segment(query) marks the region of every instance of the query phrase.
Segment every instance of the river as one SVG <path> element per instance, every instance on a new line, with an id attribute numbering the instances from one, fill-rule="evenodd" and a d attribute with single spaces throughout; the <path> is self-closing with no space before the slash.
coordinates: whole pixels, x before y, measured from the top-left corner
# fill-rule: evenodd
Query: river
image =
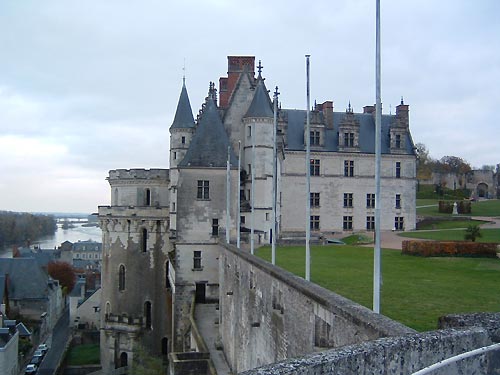
<path id="1" fill-rule="evenodd" d="M 31 247 L 37 246 L 43 249 L 52 249 L 56 248 L 66 241 L 69 241 L 73 243 L 78 242 L 79 240 L 83 241 L 90 240 L 100 242 L 102 242 L 102 232 L 99 227 L 91 226 L 92 227 L 83 226 L 79 223 L 73 223 L 74 227 L 66 229 L 62 229 L 62 224 L 57 224 L 58 227 L 54 235 L 46 236 L 32 243 Z M 0 250 L 0 257 L 11 257 L 11 248 L 4 251 Z"/>

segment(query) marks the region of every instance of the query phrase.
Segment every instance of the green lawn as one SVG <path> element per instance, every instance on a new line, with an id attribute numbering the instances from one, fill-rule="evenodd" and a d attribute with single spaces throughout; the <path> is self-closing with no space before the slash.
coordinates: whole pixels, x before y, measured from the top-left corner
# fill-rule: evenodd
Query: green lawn
<path id="1" fill-rule="evenodd" d="M 485 200 L 476 202 L 472 202 L 472 210 L 471 214 L 467 214 L 463 216 L 479 216 L 496 217 L 500 217 L 500 200 L 493 199 L 489 200 Z M 417 205 L 416 203 L 417 211 L 417 215 L 424 216 L 456 216 L 456 215 L 441 213 L 438 212 L 438 200 L 432 199 L 417 199 Z M 430 207 L 421 207 L 423 206 L 427 206 L 434 205 Z"/>
<path id="2" fill-rule="evenodd" d="M 486 223 L 486 221 L 476 220 L 444 220 L 442 221 L 434 221 L 419 223 L 419 230 L 428 230 L 449 229 L 462 228 L 466 228 L 471 225 L 479 225 Z"/>
<path id="3" fill-rule="evenodd" d="M 383 284 L 381 294 L 381 313 L 420 331 L 436 329 L 438 317 L 446 314 L 485 311 L 500 311 L 500 259 L 474 258 L 426 258 L 401 255 L 400 251 L 382 250 L 382 274 Z M 332 245 L 332 246 L 311 246 L 311 281 L 353 300 L 367 307 L 372 308 L 373 274 L 373 248 Z M 286 269 L 300 276 L 304 277 L 305 251 L 304 247 L 279 247 L 277 251 L 277 265 Z M 269 261 L 271 256 L 269 247 L 257 249 L 257 255 Z"/>
<path id="4" fill-rule="evenodd" d="M 85 365 L 92 364 L 100 364 L 100 348 L 98 344 L 85 344 L 87 345 L 82 345 L 71 347 L 67 355 L 68 365 L 75 366 Z"/>
<path id="5" fill-rule="evenodd" d="M 416 199 L 416 206 L 417 208 L 423 206 L 434 205 L 438 205 L 439 200 L 437 199 Z"/>
<path id="6" fill-rule="evenodd" d="M 446 241 L 464 241 L 465 229 L 447 229 L 449 230 L 429 231 L 422 230 L 400 233 L 399 235 L 403 237 L 414 238 L 437 240 Z M 479 242 L 500 243 L 500 229 L 493 229 L 489 228 L 480 230 L 481 236 L 475 240 Z"/>

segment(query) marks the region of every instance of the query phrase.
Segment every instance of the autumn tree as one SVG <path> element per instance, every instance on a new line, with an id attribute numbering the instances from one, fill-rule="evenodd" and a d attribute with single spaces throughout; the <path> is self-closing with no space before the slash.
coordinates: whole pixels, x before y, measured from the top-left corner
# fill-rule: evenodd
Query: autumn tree
<path id="1" fill-rule="evenodd" d="M 65 294 L 66 294 L 72 291 L 75 285 L 76 281 L 76 274 L 74 269 L 69 263 L 60 261 L 54 261 L 48 263 L 47 271 L 52 278 L 58 280 L 62 287 Z"/>
<path id="2" fill-rule="evenodd" d="M 424 143 L 417 143 L 415 146 L 415 150 L 417 158 L 417 179 L 421 180 L 430 179 L 432 175 L 432 167 L 434 161 L 430 158 L 429 153 Z"/>

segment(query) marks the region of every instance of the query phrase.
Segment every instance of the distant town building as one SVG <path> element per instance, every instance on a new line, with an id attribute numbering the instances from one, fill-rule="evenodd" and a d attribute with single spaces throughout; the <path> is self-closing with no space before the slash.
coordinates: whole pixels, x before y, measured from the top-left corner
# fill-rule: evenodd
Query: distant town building
<path id="1" fill-rule="evenodd" d="M 0 312 L 0 374 L 5 375 L 18 375 L 18 350 L 19 334 L 17 329 L 15 320 L 8 320 L 4 312 Z"/>

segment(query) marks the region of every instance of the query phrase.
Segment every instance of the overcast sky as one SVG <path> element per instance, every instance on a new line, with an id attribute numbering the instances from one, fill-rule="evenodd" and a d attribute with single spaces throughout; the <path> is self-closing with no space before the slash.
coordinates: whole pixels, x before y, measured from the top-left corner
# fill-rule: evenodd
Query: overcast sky
<path id="1" fill-rule="evenodd" d="M 108 170 L 119 168 L 169 168 L 169 133 L 181 87 L 184 62 L 186 69 L 186 84 L 195 114 L 208 91 L 209 82 L 227 74 L 227 55 L 253 55 L 262 60 L 267 87 L 279 86 L 283 108 L 305 108 L 305 54 L 311 54 L 311 97 L 319 102 L 332 99 L 336 110 L 344 111 L 350 101 L 357 113 L 374 102 L 375 0 L 296 1 L 292 0 L 198 0 L 169 1 L 165 0 L 1 0 L 0 10 L 0 210 L 27 211 L 94 212 L 98 205 L 109 205 Z M 476 167 L 500 163 L 499 129 L 500 85 L 500 0 L 424 0 L 418 1 L 382 0 L 382 100 L 385 113 L 393 112 L 401 97 L 410 105 L 410 126 L 414 141 L 424 143 L 434 158 L 450 155 L 462 157 Z"/>

